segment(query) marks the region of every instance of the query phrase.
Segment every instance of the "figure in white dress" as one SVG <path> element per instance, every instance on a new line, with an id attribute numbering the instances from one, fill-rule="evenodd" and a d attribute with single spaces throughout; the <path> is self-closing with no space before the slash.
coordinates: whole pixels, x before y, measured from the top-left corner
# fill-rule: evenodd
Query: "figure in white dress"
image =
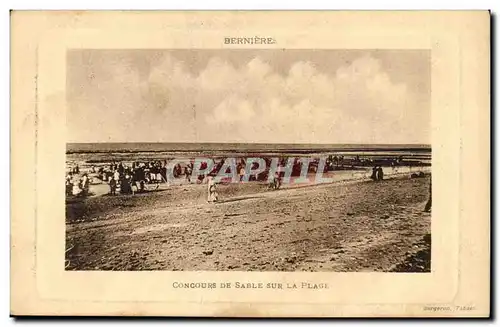
<path id="1" fill-rule="evenodd" d="M 78 196 L 81 194 L 82 190 L 80 186 L 81 186 L 81 183 L 79 178 L 77 175 L 73 177 L 72 184 L 73 184 L 72 191 L 73 196 Z"/>
<path id="2" fill-rule="evenodd" d="M 208 196 L 207 201 L 210 203 L 216 202 L 218 199 L 218 195 L 216 189 L 216 184 L 217 184 L 215 180 L 212 176 L 208 176 L 208 183 L 207 181 L 208 189 Z"/>

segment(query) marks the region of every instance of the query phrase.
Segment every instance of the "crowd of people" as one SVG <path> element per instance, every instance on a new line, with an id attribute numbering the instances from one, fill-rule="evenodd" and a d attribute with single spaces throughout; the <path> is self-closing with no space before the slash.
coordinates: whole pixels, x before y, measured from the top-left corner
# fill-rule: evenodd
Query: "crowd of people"
<path id="1" fill-rule="evenodd" d="M 101 167 L 97 170 L 97 174 L 102 181 L 108 183 L 110 188 L 110 194 L 115 195 L 118 189 L 123 194 L 132 194 L 138 192 L 144 192 L 147 184 L 156 184 L 168 181 L 167 180 L 167 161 L 158 161 L 140 162 L 133 162 L 129 165 L 121 163 L 113 163 L 106 167 Z M 173 170 L 174 177 L 178 177 L 184 175 L 188 181 L 190 181 L 191 167 L 187 166 L 176 165 Z"/>
<path id="2" fill-rule="evenodd" d="M 177 180 L 184 177 L 188 183 L 206 183 L 209 176 L 214 177 L 222 173 L 226 161 L 224 157 L 215 160 L 212 169 L 207 172 L 208 162 L 202 162 L 199 169 L 206 173 L 196 176 L 192 176 L 194 161 L 189 161 L 175 165 L 170 175 L 167 166 L 167 160 L 136 161 L 129 163 L 115 162 L 97 167 L 92 165 L 84 174 L 80 174 L 80 168 L 77 164 L 71 168 L 66 177 L 66 195 L 84 196 L 89 194 L 89 183 L 98 180 L 109 185 L 109 194 L 114 195 L 118 193 L 125 194 L 131 194 L 143 192 L 149 189 L 149 184 L 166 183 L 168 179 L 173 177 Z M 280 169 L 269 178 L 269 169 L 247 176 L 246 158 L 236 158 L 236 170 L 239 181 L 268 181 L 270 189 L 280 189 L 284 170 Z M 324 172 L 344 167 L 344 165 L 361 166 L 366 165 L 369 158 L 362 159 L 357 155 L 347 159 L 342 155 L 331 155 L 326 158 Z M 290 158 L 284 156 L 279 158 L 277 163 L 278 167 L 291 167 L 291 176 L 299 176 L 302 172 L 303 158 L 293 158 L 293 162 L 289 162 Z M 384 180 L 384 172 L 381 164 L 377 162 L 373 168 L 370 178 L 375 181 Z M 316 173 L 320 162 L 319 157 L 307 161 L 309 173 Z M 391 164 L 393 170 L 401 162 L 402 157 L 393 160 Z M 263 158 L 267 168 L 272 166 L 272 157 Z M 255 162 L 251 169 L 255 170 L 259 164 Z M 226 166 L 226 173 L 230 173 L 231 168 Z M 216 181 L 209 188 L 215 188 Z"/>

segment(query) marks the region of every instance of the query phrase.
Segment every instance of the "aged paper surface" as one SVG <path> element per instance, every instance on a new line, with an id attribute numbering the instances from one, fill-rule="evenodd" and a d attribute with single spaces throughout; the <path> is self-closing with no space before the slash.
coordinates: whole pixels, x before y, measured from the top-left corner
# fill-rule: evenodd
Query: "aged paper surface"
<path id="1" fill-rule="evenodd" d="M 489 315 L 489 77 L 490 61 L 489 12 L 12 12 L 12 122 L 11 313 L 17 315 L 285 316 L 352 317 L 484 317 Z M 275 179 L 245 180 L 244 172 L 229 183 L 210 175 L 178 185 L 177 168 L 184 173 L 186 167 L 167 165 L 179 156 L 225 158 L 244 152 L 271 162 L 273 155 L 302 158 L 318 154 L 331 183 L 297 186 L 302 171 L 289 182 L 278 172 Z M 432 187 L 432 215 L 428 209 Z"/>

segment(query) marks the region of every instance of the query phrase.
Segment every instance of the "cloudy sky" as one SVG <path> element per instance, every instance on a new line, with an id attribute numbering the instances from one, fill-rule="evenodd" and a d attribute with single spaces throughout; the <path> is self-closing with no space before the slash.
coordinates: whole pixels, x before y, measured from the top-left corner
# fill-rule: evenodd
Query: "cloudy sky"
<path id="1" fill-rule="evenodd" d="M 373 143 L 393 144 L 430 143 L 430 52 L 425 50 L 156 50 L 70 50 L 67 55 L 67 112 L 68 142 L 253 142 L 276 143 Z"/>

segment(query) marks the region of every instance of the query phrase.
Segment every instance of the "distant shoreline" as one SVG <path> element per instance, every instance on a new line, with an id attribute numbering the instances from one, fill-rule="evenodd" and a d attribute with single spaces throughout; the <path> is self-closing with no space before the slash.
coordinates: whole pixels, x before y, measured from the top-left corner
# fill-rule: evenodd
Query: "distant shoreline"
<path id="1" fill-rule="evenodd" d="M 288 153 L 296 153 L 303 154 L 323 152 L 402 152 L 400 151 L 425 153 L 432 151 L 431 145 L 425 144 L 317 144 L 308 144 L 256 143 L 113 143 L 67 143 L 66 154 L 93 153 L 147 153 L 176 152 L 180 153 L 193 152 L 217 152 L 240 153 L 265 152 Z"/>

